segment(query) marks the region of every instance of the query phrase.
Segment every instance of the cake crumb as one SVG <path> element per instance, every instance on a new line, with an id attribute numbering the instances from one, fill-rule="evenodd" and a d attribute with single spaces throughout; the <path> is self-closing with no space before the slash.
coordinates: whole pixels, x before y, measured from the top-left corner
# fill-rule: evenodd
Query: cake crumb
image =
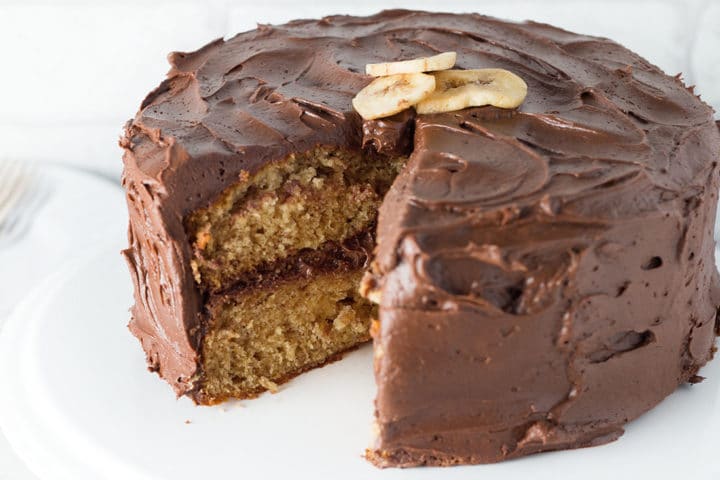
<path id="1" fill-rule="evenodd" d="M 274 394 L 278 392 L 278 385 L 274 382 L 265 377 L 261 377 L 258 382 L 265 388 L 269 391 Z"/>

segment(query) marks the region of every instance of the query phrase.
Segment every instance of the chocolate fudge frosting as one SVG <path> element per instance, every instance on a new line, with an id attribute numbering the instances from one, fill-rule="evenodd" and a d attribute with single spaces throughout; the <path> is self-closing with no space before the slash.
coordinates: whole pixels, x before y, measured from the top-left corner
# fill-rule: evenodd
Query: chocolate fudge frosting
<path id="1" fill-rule="evenodd" d="M 143 101 L 140 111 L 125 127 L 124 181 L 130 213 L 129 248 L 124 252 L 134 278 L 136 299 L 130 328 L 142 343 L 151 366 L 181 394 L 192 394 L 198 376 L 198 351 L 203 330 L 203 298 L 194 283 L 183 220 L 188 213 L 213 201 L 224 189 L 288 155 L 321 145 L 411 156 L 389 193 L 380 212 L 376 258 L 365 286 L 381 293 L 379 328 L 375 331 L 378 439 L 368 457 L 378 465 L 486 463 L 545 450 L 593 445 L 618 438 L 624 424 L 658 403 L 711 358 L 720 296 L 712 230 L 717 198 L 720 137 L 710 109 L 681 82 L 611 40 L 575 34 L 536 22 L 511 23 L 475 14 L 446 14 L 387 10 L 371 17 L 336 16 L 265 27 L 213 42 L 193 53 L 171 53 L 169 77 Z M 372 80 L 364 74 L 364 64 L 413 58 L 445 51 L 458 52 L 457 68 L 506 68 L 528 83 L 528 98 L 516 112 L 485 107 L 444 114 L 415 116 L 411 110 L 388 119 L 363 122 L 351 107 L 351 98 Z"/>

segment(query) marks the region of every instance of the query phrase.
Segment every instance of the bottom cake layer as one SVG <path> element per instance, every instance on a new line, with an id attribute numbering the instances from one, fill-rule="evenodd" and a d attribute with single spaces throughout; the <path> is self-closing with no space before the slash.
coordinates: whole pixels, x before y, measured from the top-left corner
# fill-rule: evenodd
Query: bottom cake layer
<path id="1" fill-rule="evenodd" d="M 375 307 L 358 293 L 358 287 L 363 271 L 321 273 L 313 277 L 288 280 L 272 286 L 243 289 L 237 292 L 214 296 L 208 302 L 208 328 L 202 345 L 201 378 L 194 398 L 200 404 L 214 404 L 230 398 L 251 398 L 267 390 L 273 391 L 280 384 L 305 371 L 339 358 L 340 354 L 369 340 L 370 319 L 375 315 Z"/>

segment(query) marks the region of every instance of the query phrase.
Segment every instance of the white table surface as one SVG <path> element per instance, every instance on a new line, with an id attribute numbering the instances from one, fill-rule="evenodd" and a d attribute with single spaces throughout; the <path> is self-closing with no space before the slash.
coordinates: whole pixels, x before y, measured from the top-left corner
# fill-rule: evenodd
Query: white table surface
<path id="1" fill-rule="evenodd" d="M 439 0 L 343 2 L 339 0 L 315 0 L 304 6 L 293 0 L 273 0 L 271 8 L 260 2 L 183 0 L 179 1 L 105 0 L 0 0 L 0 43 L 3 47 L 3 73 L 0 77 L 0 158 L 32 160 L 93 170 L 117 180 L 121 166 L 117 140 L 124 122 L 133 115 L 143 96 L 159 82 L 167 70 L 165 55 L 172 50 L 192 50 L 212 39 L 255 27 L 255 23 L 276 23 L 295 18 L 316 17 L 332 13 L 366 14 L 390 7 L 453 11 L 474 11 L 517 20 L 536 19 L 581 32 L 610 37 L 628 46 L 672 74 L 682 72 L 688 84 L 696 84 L 701 97 L 720 111 L 720 0 L 548 0 L 544 1 L 522 0 Z M 0 281 L 0 319 L 34 283 L 60 265 L 67 255 L 80 255 L 72 228 L 73 222 L 97 223 L 97 238 L 82 241 L 101 241 L 101 235 L 117 235 L 117 229 L 105 226 L 124 221 L 121 199 L 104 211 L 100 207 L 82 219 L 57 202 L 46 215 L 62 225 L 64 234 L 48 239 L 41 228 L 12 250 L 0 251 L 0 263 L 5 274 Z M 36 480 L 10 450 L 0 433 L 0 480 Z M 62 178 L 56 187 L 69 204 L 97 197 L 98 193 L 89 190 L 69 191 L 72 175 L 48 167 L 48 173 Z M 108 182 L 105 195 L 114 195 Z"/>

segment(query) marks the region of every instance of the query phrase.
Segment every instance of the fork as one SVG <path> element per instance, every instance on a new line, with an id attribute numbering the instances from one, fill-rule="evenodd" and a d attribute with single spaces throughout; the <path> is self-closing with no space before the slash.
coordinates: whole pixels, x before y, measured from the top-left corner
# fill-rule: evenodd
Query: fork
<path id="1" fill-rule="evenodd" d="M 42 179 L 37 173 L 36 165 L 30 162 L 8 161 L 0 161 L 0 248 L 11 244 L 18 240 L 27 230 L 31 224 L 35 213 L 47 198 L 48 190 L 43 184 Z"/>

